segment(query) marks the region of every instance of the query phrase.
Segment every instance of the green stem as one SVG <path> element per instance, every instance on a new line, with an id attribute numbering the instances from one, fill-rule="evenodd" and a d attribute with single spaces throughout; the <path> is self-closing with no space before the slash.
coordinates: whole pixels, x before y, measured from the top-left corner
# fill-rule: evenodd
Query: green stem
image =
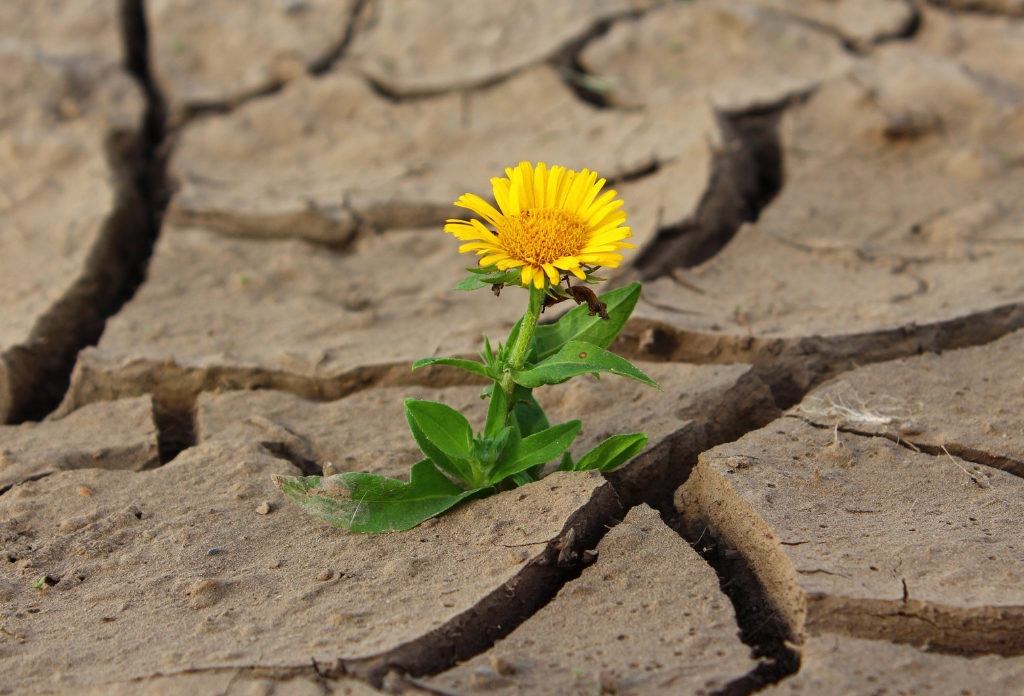
<path id="1" fill-rule="evenodd" d="M 521 369 L 524 363 L 531 346 L 543 305 L 545 291 L 537 289 L 531 285 L 529 289 L 529 298 L 528 307 L 523 319 L 515 342 L 511 348 L 507 370 L 502 376 L 500 384 L 508 399 L 510 410 L 513 404 L 512 398 L 515 387 L 512 375 L 512 371 Z"/>

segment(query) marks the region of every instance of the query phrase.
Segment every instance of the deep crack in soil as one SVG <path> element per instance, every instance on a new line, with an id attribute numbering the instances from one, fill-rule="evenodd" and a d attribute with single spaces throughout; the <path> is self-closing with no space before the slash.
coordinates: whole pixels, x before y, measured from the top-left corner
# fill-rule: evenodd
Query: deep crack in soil
<path id="1" fill-rule="evenodd" d="M 696 266 L 715 256 L 733 237 L 744 223 L 756 220 L 761 210 L 768 205 L 784 184 L 783 158 L 778 129 L 781 116 L 791 101 L 768 109 L 733 114 L 719 113 L 718 118 L 723 144 L 716 154 L 710 183 L 694 217 L 679 225 L 660 229 L 652 242 L 638 254 L 634 264 L 641 279 L 648 280 L 664 275 L 671 275 L 673 270 Z"/>
<path id="2" fill-rule="evenodd" d="M 79 350 L 98 342 L 107 319 L 118 312 L 144 280 L 146 267 L 158 234 L 162 215 L 169 199 L 162 148 L 164 132 L 165 106 L 150 77 L 147 58 L 148 42 L 142 0 L 121 0 L 119 14 L 125 70 L 135 79 L 146 97 L 143 119 L 135 132 L 109 132 L 105 146 L 107 161 L 116 182 L 116 201 L 78 282 L 39 321 L 33 330 L 30 345 L 2 357 L 9 381 L 9 395 L 0 395 L 0 409 L 12 423 L 41 419 L 56 408 L 67 389 Z"/>

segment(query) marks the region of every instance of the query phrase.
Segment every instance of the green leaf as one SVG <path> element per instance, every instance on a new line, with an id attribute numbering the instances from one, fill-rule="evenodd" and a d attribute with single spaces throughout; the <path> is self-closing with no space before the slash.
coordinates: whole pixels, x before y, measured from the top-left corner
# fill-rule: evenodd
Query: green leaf
<path id="1" fill-rule="evenodd" d="M 530 388 L 534 388 L 544 384 L 558 384 L 578 375 L 590 373 L 606 372 L 635 379 L 656 388 L 660 388 L 656 382 L 628 361 L 596 345 L 581 341 L 570 341 L 563 346 L 561 350 L 527 369 L 513 372 L 513 378 L 517 384 Z"/>
<path id="2" fill-rule="evenodd" d="M 510 444 L 503 458 L 491 473 L 488 484 L 494 485 L 509 477 L 538 465 L 542 465 L 560 456 L 571 444 L 580 431 L 581 423 L 578 419 L 551 427 Z"/>
<path id="3" fill-rule="evenodd" d="M 560 466 L 560 470 L 583 471 L 587 470 L 610 471 L 622 465 L 644 450 L 648 440 L 647 435 L 639 432 L 634 434 L 622 434 L 611 436 L 585 454 L 574 464 L 570 460 L 568 468 L 564 469 Z"/>
<path id="4" fill-rule="evenodd" d="M 480 478 L 473 483 L 479 485 L 480 481 L 488 477 L 488 473 L 502 457 L 507 448 L 509 442 L 518 438 L 514 433 L 514 427 L 506 426 L 491 437 L 483 437 L 474 439 L 472 447 L 473 456 L 472 460 L 481 474 Z"/>
<path id="5" fill-rule="evenodd" d="M 486 378 L 492 377 L 486 365 L 474 360 L 445 357 L 440 358 L 430 358 L 418 359 L 412 363 L 412 370 L 433 365 L 444 365 L 456 367 Z"/>
<path id="6" fill-rule="evenodd" d="M 497 385 L 494 385 L 491 390 L 490 401 L 483 434 L 487 437 L 493 437 L 499 433 L 506 426 L 508 419 L 508 404 L 507 397 L 504 390 Z"/>
<path id="7" fill-rule="evenodd" d="M 428 458 L 412 466 L 409 482 L 366 473 L 344 473 L 325 478 L 319 476 L 285 477 L 278 481 L 282 490 L 291 501 L 308 512 L 336 526 L 355 532 L 374 533 L 407 530 L 449 509 L 464 500 L 478 493 L 481 489 L 463 490 L 442 475 Z"/>
<path id="8" fill-rule="evenodd" d="M 455 285 L 454 289 L 461 291 L 470 291 L 479 289 L 497 284 L 520 284 L 520 268 L 503 271 L 495 270 L 483 273 L 478 273 L 470 269 L 471 275 L 467 276 L 461 280 Z"/>
<path id="9" fill-rule="evenodd" d="M 515 404 L 512 412 L 522 435 L 528 436 L 549 428 L 550 424 L 543 409 L 532 394 L 530 389 L 517 385 L 514 394 Z"/>
<path id="10" fill-rule="evenodd" d="M 442 469 L 472 487 L 479 477 L 471 460 L 472 454 L 472 432 L 469 422 L 459 412 L 444 404 L 436 402 L 405 399 L 406 417 L 411 431 L 417 443 L 424 454 Z"/>
<path id="11" fill-rule="evenodd" d="M 622 329 L 632 312 L 640 296 L 641 286 L 637 281 L 626 286 L 598 295 L 599 299 L 606 304 L 609 320 L 604 320 L 597 316 L 589 316 L 589 308 L 585 305 L 580 305 L 569 311 L 554 323 L 538 325 L 535 337 L 535 354 L 537 360 L 542 360 L 558 351 L 569 341 L 580 340 L 605 348 L 611 345 Z"/>
<path id="12" fill-rule="evenodd" d="M 499 344 L 498 359 L 499 364 L 503 365 L 507 363 L 509 358 L 509 354 L 511 347 L 516 343 L 523 319 L 521 316 L 513 326 L 510 331 L 504 344 Z"/>
<path id="13" fill-rule="evenodd" d="M 492 368 L 495 364 L 495 355 L 488 337 L 484 335 L 484 351 L 480 354 L 488 368 Z"/>

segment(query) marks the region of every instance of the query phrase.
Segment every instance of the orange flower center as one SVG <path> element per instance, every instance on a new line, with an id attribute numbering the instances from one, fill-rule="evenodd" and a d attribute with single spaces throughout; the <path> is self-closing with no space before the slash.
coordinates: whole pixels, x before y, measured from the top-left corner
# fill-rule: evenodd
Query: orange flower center
<path id="1" fill-rule="evenodd" d="M 589 230 L 585 221 L 575 214 L 561 209 L 539 208 L 525 210 L 515 216 L 506 216 L 497 231 L 500 243 L 510 257 L 525 261 L 531 264 L 546 264 L 561 258 L 578 254 L 584 249 L 589 237 Z"/>

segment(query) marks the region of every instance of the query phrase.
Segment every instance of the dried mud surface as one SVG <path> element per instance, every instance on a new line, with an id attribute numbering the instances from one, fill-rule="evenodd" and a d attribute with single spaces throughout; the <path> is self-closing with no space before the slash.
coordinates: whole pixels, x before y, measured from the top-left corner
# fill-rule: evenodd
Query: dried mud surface
<path id="1" fill-rule="evenodd" d="M 715 573 L 678 534 L 667 527 L 653 509 L 643 505 L 633 508 L 623 521 L 610 531 L 596 548 L 597 560 L 575 580 L 565 585 L 552 602 L 485 653 L 428 682 L 461 693 L 536 693 L 589 694 L 604 691 L 631 693 L 713 693 L 755 668 L 748 649 L 738 638 L 732 608 L 719 588 Z"/>
<path id="2" fill-rule="evenodd" d="M 252 2 L 11 0 L 0 5 L 0 632 L 0 694 L 705 693 L 709 694 L 1016 693 L 1024 676 L 1024 275 L 1024 7 L 1016 0 L 749 0 L 424 3 L 413 0 L 301 0 Z M 624 197 L 637 247 L 609 282 L 644 281 L 643 297 L 617 346 L 663 385 L 657 392 L 619 378 L 585 379 L 537 391 L 552 421 L 583 418 L 577 455 L 614 432 L 647 431 L 647 450 L 610 475 L 562 474 L 465 505 L 406 534 L 349 536 L 288 505 L 271 475 L 364 470 L 400 477 L 419 456 L 402 420 L 402 398 L 440 399 L 482 422 L 481 383 L 449 368 L 408 369 L 416 357 L 475 354 L 483 335 L 500 340 L 521 311 L 521 292 L 452 292 L 466 262 L 440 228 L 459 193 L 485 190 L 488 179 L 522 158 L 597 169 Z"/>

